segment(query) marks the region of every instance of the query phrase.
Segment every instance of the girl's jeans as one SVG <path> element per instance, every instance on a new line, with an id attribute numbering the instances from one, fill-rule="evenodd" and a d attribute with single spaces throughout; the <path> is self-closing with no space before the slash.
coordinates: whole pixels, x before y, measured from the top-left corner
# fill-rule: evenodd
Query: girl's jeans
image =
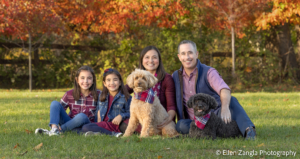
<path id="1" fill-rule="evenodd" d="M 75 128 L 81 127 L 85 124 L 91 123 L 87 116 L 83 113 L 81 113 L 77 114 L 74 118 L 71 119 L 66 112 L 60 103 L 56 101 L 53 101 L 50 106 L 50 121 L 49 126 L 51 127 L 52 124 L 57 125 L 57 126 L 60 125 L 61 129 L 62 132 L 72 130 Z"/>

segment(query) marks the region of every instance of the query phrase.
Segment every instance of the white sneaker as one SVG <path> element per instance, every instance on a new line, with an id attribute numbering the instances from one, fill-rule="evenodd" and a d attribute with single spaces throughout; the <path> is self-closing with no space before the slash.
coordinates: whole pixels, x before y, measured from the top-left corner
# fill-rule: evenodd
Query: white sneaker
<path id="1" fill-rule="evenodd" d="M 90 136 L 102 135 L 100 134 L 102 133 L 97 132 L 89 131 L 85 133 L 85 137 Z"/>
<path id="2" fill-rule="evenodd" d="M 46 129 L 39 128 L 38 127 L 35 131 L 36 136 L 38 134 L 44 134 L 48 135 L 50 131 Z"/>
<path id="3" fill-rule="evenodd" d="M 113 132 L 112 136 L 114 136 L 118 138 L 119 137 L 123 135 L 121 132 Z"/>
<path id="4" fill-rule="evenodd" d="M 57 136 L 60 135 L 60 131 L 56 128 L 52 128 L 50 132 L 49 130 L 49 136 L 55 136 L 53 135 Z"/>

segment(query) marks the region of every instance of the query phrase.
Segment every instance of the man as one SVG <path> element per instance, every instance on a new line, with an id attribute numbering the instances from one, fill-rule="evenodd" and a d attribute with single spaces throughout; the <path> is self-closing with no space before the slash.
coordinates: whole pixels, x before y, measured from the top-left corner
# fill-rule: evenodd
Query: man
<path id="1" fill-rule="evenodd" d="M 181 68 L 173 73 L 173 78 L 175 83 L 176 93 L 176 101 L 177 105 L 178 117 L 178 121 L 176 125 L 176 129 L 179 133 L 184 134 L 188 134 L 189 132 L 190 124 L 194 118 L 194 112 L 192 108 L 188 108 L 186 104 L 189 98 L 193 95 L 199 93 L 203 93 L 208 94 L 214 97 L 218 103 L 218 107 L 214 110 L 212 112 L 221 117 L 224 122 L 227 123 L 231 122 L 231 120 L 235 120 L 240 130 L 244 136 L 246 140 L 255 140 L 256 134 L 255 127 L 244 110 L 235 97 L 232 97 L 230 89 L 219 74 L 216 69 L 206 65 L 202 64 L 198 58 L 198 53 L 196 45 L 193 41 L 187 40 L 183 40 L 178 46 L 178 57 L 182 64 Z"/>

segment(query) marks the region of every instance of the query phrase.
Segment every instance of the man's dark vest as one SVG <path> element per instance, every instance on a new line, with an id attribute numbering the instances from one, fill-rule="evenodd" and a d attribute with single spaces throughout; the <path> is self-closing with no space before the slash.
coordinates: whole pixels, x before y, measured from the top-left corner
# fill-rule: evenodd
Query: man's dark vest
<path id="1" fill-rule="evenodd" d="M 216 93 L 210 85 L 207 79 L 207 74 L 208 70 L 213 67 L 211 67 L 201 63 L 199 59 L 197 59 L 197 67 L 198 71 L 196 86 L 196 93 L 204 93 L 213 96 L 216 100 L 218 104 L 218 107 L 216 108 L 217 110 L 220 106 L 221 108 L 221 102 L 220 97 L 217 92 Z M 176 103 L 178 115 L 178 119 L 177 120 L 189 118 L 185 115 L 186 110 L 184 109 L 186 109 L 183 105 L 183 81 L 182 75 L 183 71 L 183 67 L 179 68 L 181 69 L 175 71 L 173 74 L 173 78 L 175 83 L 176 95 Z"/>

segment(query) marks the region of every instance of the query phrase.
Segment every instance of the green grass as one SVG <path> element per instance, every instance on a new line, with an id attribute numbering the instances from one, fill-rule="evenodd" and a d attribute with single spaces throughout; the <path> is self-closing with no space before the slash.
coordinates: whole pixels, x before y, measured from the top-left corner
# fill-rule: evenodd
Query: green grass
<path id="1" fill-rule="evenodd" d="M 140 139 L 136 136 L 121 139 L 108 136 L 98 136 L 86 137 L 71 133 L 66 133 L 60 136 L 43 136 L 34 134 L 35 128 L 48 128 L 49 116 L 49 108 L 51 101 L 60 99 L 64 93 L 62 90 L 54 92 L 49 90 L 32 92 L 1 90 L 0 95 L 0 159 L 9 158 L 249 158 L 249 155 L 240 156 L 236 154 L 232 156 L 220 155 L 216 155 L 216 150 L 236 152 L 242 150 L 249 153 L 254 150 L 259 153 L 252 158 L 277 158 L 277 156 L 264 155 L 260 155 L 260 150 L 265 151 L 297 151 L 296 158 L 300 158 L 300 136 L 300 122 L 299 118 L 300 110 L 300 92 L 286 93 L 235 93 L 233 94 L 243 106 L 249 116 L 256 126 L 257 134 L 257 139 L 254 141 L 246 141 L 241 138 L 235 139 L 197 140 L 188 138 L 170 139 L 158 137 L 159 136 L 145 139 Z M 44 145 L 37 151 L 32 148 L 41 143 Z"/>

